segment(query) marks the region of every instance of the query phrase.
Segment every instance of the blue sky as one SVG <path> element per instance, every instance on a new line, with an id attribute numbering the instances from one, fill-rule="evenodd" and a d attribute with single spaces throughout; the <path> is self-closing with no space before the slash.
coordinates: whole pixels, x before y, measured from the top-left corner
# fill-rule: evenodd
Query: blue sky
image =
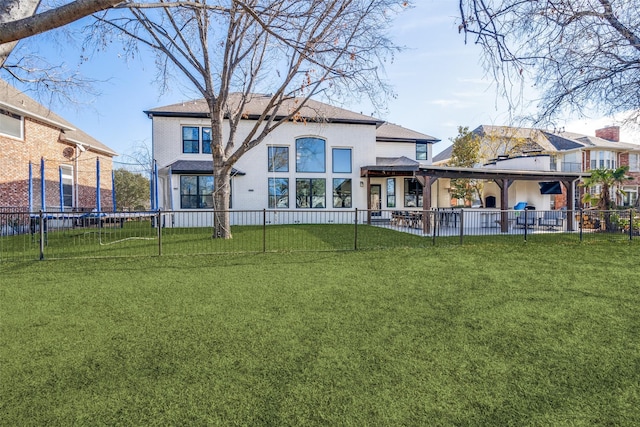
<path id="1" fill-rule="evenodd" d="M 466 44 L 457 29 L 457 2 L 449 0 L 418 0 L 416 7 L 397 17 L 392 36 L 396 43 L 407 47 L 386 70 L 387 78 L 392 84 L 397 96 L 389 101 L 387 114 L 377 114 L 382 119 L 442 139 L 434 147 L 435 154 L 450 145 L 450 139 L 456 135 L 458 126 L 468 126 L 472 129 L 482 124 L 502 125 L 508 123 L 506 103 L 497 97 L 495 88 L 481 66 L 481 49 L 473 44 Z M 68 44 L 53 43 L 50 35 L 42 35 L 24 42 L 24 50 L 39 51 L 53 63 L 64 60 L 69 68 L 76 69 L 86 77 L 100 81 L 96 86 L 97 94 L 80 96 L 78 105 L 54 103 L 51 108 L 72 123 L 121 154 L 133 153 L 133 147 L 143 142 L 151 144 L 151 121 L 143 114 L 144 110 L 189 99 L 185 91 L 178 88 L 160 97 L 158 87 L 152 82 L 156 72 L 153 58 L 138 58 L 128 62 L 119 57 L 116 47 L 92 54 L 88 60 L 79 65 L 80 47 Z M 591 134 L 595 128 L 609 124 L 608 118 L 597 121 L 579 120 L 563 124 L 567 130 Z M 364 105 L 346 105 L 350 110 L 371 114 Z"/>

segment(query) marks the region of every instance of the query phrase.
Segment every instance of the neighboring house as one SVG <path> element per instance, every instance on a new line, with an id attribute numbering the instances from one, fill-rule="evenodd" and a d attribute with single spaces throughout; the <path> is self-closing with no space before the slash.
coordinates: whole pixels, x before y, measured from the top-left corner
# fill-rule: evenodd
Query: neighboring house
<path id="1" fill-rule="evenodd" d="M 412 176 L 368 179 L 361 174 L 361 167 L 372 165 L 399 165 L 416 169 L 420 164 L 431 164 L 432 145 L 439 139 L 371 117 L 312 100 L 301 112 L 299 120 L 284 124 L 269 134 L 262 143 L 245 154 L 234 166 L 231 183 L 231 210 L 292 210 L 309 212 L 324 210 L 380 209 L 398 206 L 417 207 L 419 190 Z M 213 207 L 211 194 L 213 187 L 210 124 L 207 106 L 203 99 L 155 108 L 145 112 L 152 121 L 153 133 L 153 156 L 158 168 L 158 209 L 186 211 Z M 255 118 L 262 113 L 263 96 L 257 95 L 247 104 L 245 117 L 239 127 L 237 141 L 242 140 Z"/>
<path id="2" fill-rule="evenodd" d="M 629 165 L 629 174 L 633 179 L 624 185 L 622 189 L 625 195 L 617 200 L 620 206 L 632 206 L 637 205 L 640 186 L 640 145 L 619 142 L 619 127 L 613 126 L 597 130 L 593 136 L 561 131 L 550 131 L 535 129 L 500 126 L 481 126 L 472 131 L 483 139 L 481 151 L 484 158 L 490 159 L 483 167 L 487 168 L 533 170 L 545 170 L 555 172 L 580 173 L 600 168 L 613 168 Z M 544 209 L 567 207 L 566 192 L 550 197 L 542 197 L 541 190 L 530 183 L 528 188 L 519 188 L 515 197 Z M 452 154 L 449 147 L 433 158 L 434 164 L 446 165 Z M 485 189 L 485 198 L 494 196 L 499 190 L 489 184 Z M 581 189 L 577 190 L 575 204 L 579 206 Z M 599 188 L 589 189 L 594 192 L 599 192 Z"/>
<path id="3" fill-rule="evenodd" d="M 103 210 L 112 209 L 112 158 L 117 154 L 112 150 L 4 81 L 0 80 L 0 144 L 2 148 L 0 155 L 0 208 L 19 210 L 78 211 L 96 209 L 97 182 L 99 178 L 101 206 Z M 44 188 L 44 207 L 43 200 L 42 188 Z"/>

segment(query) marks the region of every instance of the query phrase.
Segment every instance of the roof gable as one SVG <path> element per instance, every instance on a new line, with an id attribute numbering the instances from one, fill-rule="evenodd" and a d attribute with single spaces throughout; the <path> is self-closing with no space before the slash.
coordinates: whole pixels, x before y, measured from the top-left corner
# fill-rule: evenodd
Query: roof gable
<path id="1" fill-rule="evenodd" d="M 111 156 L 118 154 L 110 148 L 76 127 L 60 116 L 45 107 L 24 93 L 15 88 L 5 81 L 0 79 L 0 106 L 18 114 L 43 122 L 60 129 L 61 133 L 61 140 L 65 140 L 74 143 L 79 143 L 90 149 L 94 149 Z"/>

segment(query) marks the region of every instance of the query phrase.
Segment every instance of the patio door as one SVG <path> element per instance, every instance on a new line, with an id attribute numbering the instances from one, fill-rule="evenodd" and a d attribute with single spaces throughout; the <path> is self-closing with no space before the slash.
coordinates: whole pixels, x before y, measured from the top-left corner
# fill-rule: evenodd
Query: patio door
<path id="1" fill-rule="evenodd" d="M 381 185 L 377 184 L 371 184 L 370 187 L 370 196 L 371 216 L 381 216 Z"/>

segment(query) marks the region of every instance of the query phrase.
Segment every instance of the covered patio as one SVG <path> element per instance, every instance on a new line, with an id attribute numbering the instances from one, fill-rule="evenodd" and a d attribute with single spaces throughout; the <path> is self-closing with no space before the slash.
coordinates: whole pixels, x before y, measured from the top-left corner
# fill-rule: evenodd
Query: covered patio
<path id="1" fill-rule="evenodd" d="M 432 206 L 432 186 L 437 183 L 440 178 L 457 179 L 461 178 L 482 180 L 494 182 L 500 189 L 499 217 L 497 221 L 501 232 L 505 233 L 509 231 L 510 219 L 508 210 L 511 205 L 508 190 L 516 181 L 530 181 L 541 182 L 556 181 L 561 183 L 565 190 L 567 203 L 567 218 L 574 218 L 575 183 L 591 174 L 582 172 L 568 172 L 479 168 L 469 168 L 423 165 L 411 162 L 397 162 L 383 165 L 366 166 L 361 168 L 361 177 L 366 179 L 368 208 L 368 222 L 371 223 L 371 212 L 375 207 L 371 205 L 371 187 L 373 178 L 406 177 L 415 178 L 422 186 L 422 204 L 421 227 L 423 233 L 430 234 L 432 226 L 429 213 L 433 208 L 452 207 L 450 206 Z M 574 231 L 573 221 L 567 221 L 567 231 Z"/>

